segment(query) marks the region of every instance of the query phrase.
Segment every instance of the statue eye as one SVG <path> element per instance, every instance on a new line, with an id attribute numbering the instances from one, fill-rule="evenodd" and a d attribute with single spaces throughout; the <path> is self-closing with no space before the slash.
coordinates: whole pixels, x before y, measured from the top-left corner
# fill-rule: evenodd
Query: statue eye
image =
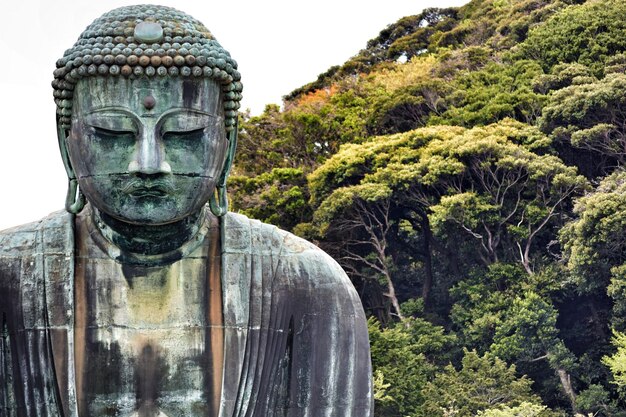
<path id="1" fill-rule="evenodd" d="M 101 138 L 108 139 L 106 138 L 112 139 L 125 138 L 134 137 L 135 133 L 131 131 L 125 130 L 115 130 L 103 128 L 102 127 L 92 126 L 94 131 L 95 135 Z"/>
<path id="2" fill-rule="evenodd" d="M 197 129 L 185 131 L 169 131 L 164 133 L 162 137 L 166 140 L 178 139 L 193 140 L 200 140 L 204 136 L 205 128 L 203 127 Z"/>

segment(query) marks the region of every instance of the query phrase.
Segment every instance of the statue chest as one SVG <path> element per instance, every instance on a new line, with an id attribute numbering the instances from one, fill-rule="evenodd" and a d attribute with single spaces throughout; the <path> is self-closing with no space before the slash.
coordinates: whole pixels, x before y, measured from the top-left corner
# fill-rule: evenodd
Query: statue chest
<path id="1" fill-rule="evenodd" d="M 219 275 L 212 278 L 208 246 L 201 246 L 191 255 L 171 264 L 151 267 L 121 264 L 99 253 L 96 247 L 82 246 L 76 266 L 76 300 L 75 347 L 77 397 L 80 415 L 125 416 L 217 416 L 221 383 L 223 345 L 221 315 L 216 313 L 221 307 L 221 292 L 219 286 Z"/>

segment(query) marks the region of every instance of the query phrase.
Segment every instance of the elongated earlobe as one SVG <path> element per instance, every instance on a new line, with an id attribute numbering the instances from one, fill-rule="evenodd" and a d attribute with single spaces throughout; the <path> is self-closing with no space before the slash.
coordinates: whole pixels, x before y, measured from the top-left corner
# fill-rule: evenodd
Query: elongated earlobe
<path id="1" fill-rule="evenodd" d="M 65 129 L 57 120 L 57 133 L 58 143 L 64 165 L 68 179 L 68 189 L 66 197 L 65 206 L 66 210 L 70 213 L 75 214 L 79 213 L 85 205 L 85 198 L 79 189 L 77 180 L 69 159 L 69 154 L 67 148 L 67 139 L 70 133 L 69 130 Z"/>
<path id="2" fill-rule="evenodd" d="M 211 211 L 215 216 L 220 217 L 224 215 L 228 212 L 228 201 L 227 194 L 225 186 L 218 186 L 216 192 L 210 197 L 209 202 L 209 207 Z"/>
<path id="3" fill-rule="evenodd" d="M 80 191 L 78 187 L 78 181 L 75 179 L 70 179 L 68 182 L 68 189 L 65 203 L 65 207 L 68 212 L 74 214 L 78 214 L 84 207 L 85 203 L 85 199 L 84 195 Z"/>

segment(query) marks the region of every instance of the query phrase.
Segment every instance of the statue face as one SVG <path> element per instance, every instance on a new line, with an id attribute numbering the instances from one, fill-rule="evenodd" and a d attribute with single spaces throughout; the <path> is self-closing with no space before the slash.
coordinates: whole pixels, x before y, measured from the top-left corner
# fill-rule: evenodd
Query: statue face
<path id="1" fill-rule="evenodd" d="M 79 81 L 74 91 L 71 131 L 67 139 L 69 156 L 83 194 L 94 207 L 119 220 L 136 224 L 164 224 L 180 220 L 200 210 L 207 202 L 214 190 L 225 161 L 228 145 L 224 125 L 223 108 L 218 84 L 207 78 L 147 78 L 129 79 L 122 77 L 89 77 Z"/>

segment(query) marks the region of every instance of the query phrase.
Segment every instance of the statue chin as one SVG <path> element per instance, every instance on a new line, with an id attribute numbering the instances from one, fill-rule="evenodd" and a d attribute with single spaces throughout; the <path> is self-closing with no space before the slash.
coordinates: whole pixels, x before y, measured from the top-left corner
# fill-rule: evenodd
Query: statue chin
<path id="1" fill-rule="evenodd" d="M 199 177 L 192 177 L 181 175 L 171 175 L 167 177 L 154 179 L 138 178 L 125 174 L 85 178 L 79 182 L 81 189 L 89 203 L 98 210 L 117 220 L 127 223 L 138 225 L 161 225 L 175 223 L 200 212 L 207 203 L 215 188 L 215 180 Z"/>

